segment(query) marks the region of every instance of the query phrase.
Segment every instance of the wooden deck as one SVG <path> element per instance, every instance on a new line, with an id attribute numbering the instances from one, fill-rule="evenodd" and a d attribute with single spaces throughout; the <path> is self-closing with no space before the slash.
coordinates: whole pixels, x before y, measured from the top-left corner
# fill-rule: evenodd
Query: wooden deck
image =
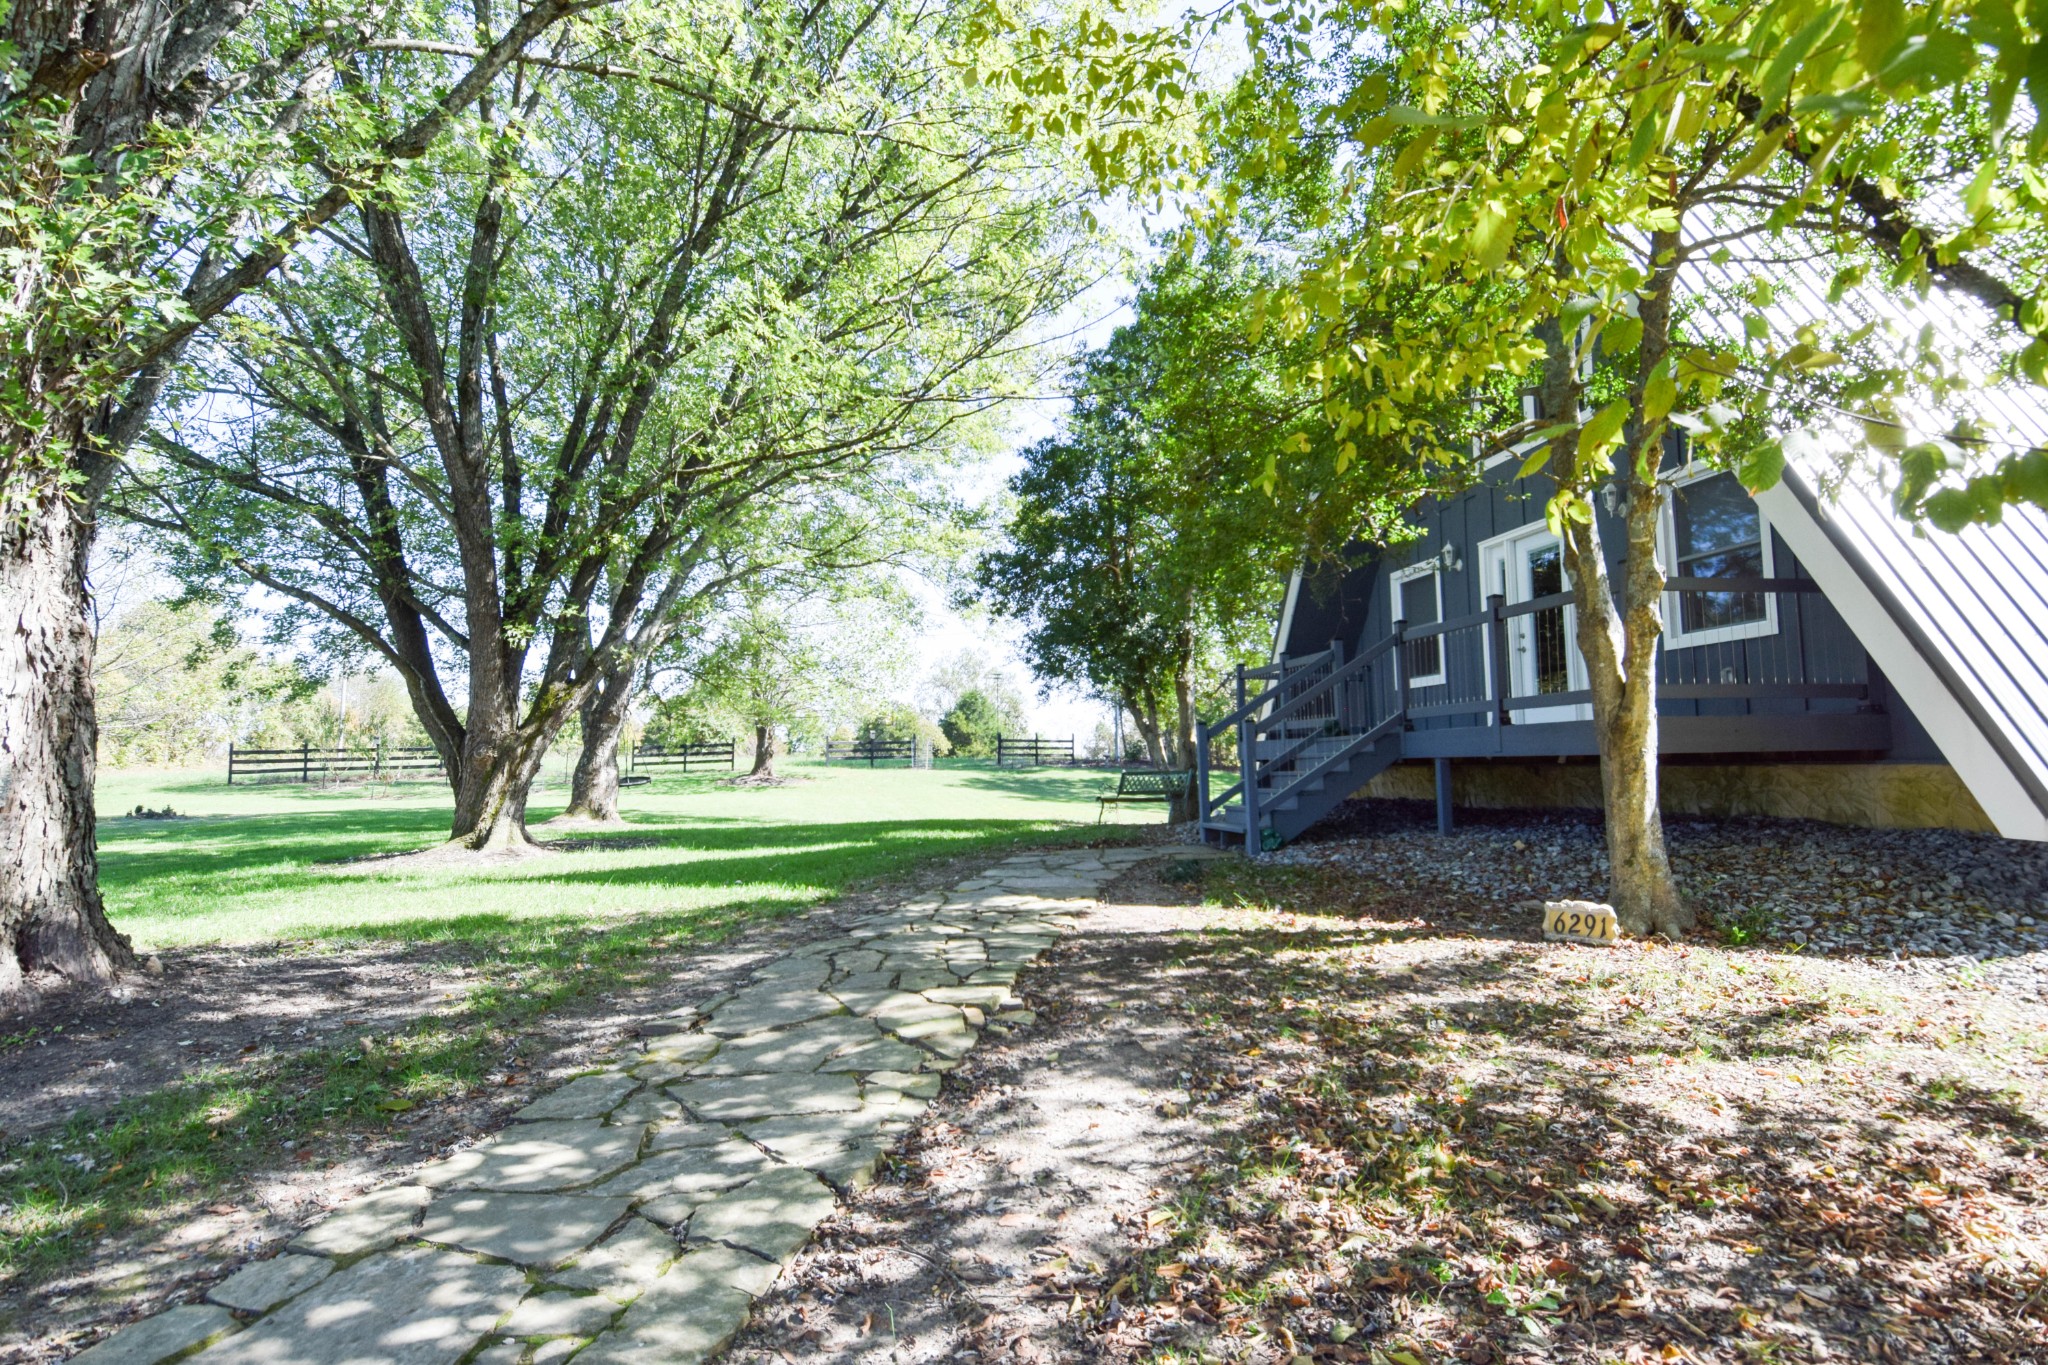
<path id="1" fill-rule="evenodd" d="M 1597 754 L 1589 692 L 1569 646 L 1572 595 L 1564 592 L 1512 605 L 1494 595 L 1481 613 L 1413 629 L 1398 621 L 1392 633 L 1348 659 L 1341 641 L 1318 653 L 1238 672 L 1236 710 L 1199 730 L 1197 777 L 1204 828 L 1258 849 L 1291 840 L 1383 769 L 1402 759 L 1586 757 Z M 1894 745 L 1892 718 L 1874 701 L 1868 658 L 1853 638 L 1791 628 L 1816 584 L 1797 578 L 1670 579 L 1673 603 L 1690 594 L 1743 619 L 1735 628 L 1665 642 L 1658 653 L 1660 753 L 1669 755 L 1881 755 Z M 1209 753 L 1215 737 L 1233 731 L 1248 774 L 1221 792 L 1211 791 Z"/>

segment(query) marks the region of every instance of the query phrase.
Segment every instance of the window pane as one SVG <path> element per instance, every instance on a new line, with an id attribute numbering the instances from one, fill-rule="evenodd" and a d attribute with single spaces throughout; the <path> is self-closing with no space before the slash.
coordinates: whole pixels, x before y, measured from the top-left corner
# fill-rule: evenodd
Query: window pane
<path id="1" fill-rule="evenodd" d="M 1756 506 L 1731 475 L 1722 475 L 1691 483 L 1678 490 L 1674 498 L 1674 522 L 1677 535 L 1677 557 L 1681 562 L 1720 550 L 1759 542 L 1760 522 Z"/>
<path id="2" fill-rule="evenodd" d="M 1406 580 L 1400 586 L 1402 618 L 1410 625 L 1425 625 L 1438 623 L 1437 575 L 1428 574 Z"/>
<path id="3" fill-rule="evenodd" d="M 1755 505 L 1732 476 L 1722 475 L 1692 483 L 1679 490 L 1674 499 L 1673 520 L 1677 551 L 1676 576 L 1699 578 L 1763 577 L 1764 573 L 1760 519 Z M 1765 621 L 1769 617 L 1764 593 L 1690 592 L 1680 593 L 1680 627 L 1688 633 Z"/>
<path id="4" fill-rule="evenodd" d="M 1431 573 L 1408 579 L 1399 585 L 1399 602 L 1401 615 L 1410 628 L 1437 624 L 1440 619 L 1437 574 Z M 1409 678 L 1434 676 L 1441 671 L 1441 636 L 1407 642 L 1405 665 Z"/>

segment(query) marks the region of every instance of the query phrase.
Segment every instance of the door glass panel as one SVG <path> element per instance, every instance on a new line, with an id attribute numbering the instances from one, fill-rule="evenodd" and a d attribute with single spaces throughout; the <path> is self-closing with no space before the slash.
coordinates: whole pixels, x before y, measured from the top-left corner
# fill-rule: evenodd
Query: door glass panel
<path id="1" fill-rule="evenodd" d="M 1564 606 L 1544 608 L 1531 616 L 1536 692 L 1540 694 L 1561 693 L 1570 690 L 1568 646 Z M 1552 544 L 1529 550 L 1527 555 L 1528 597 L 1533 600 L 1561 593 L 1565 590 L 1561 546 Z"/>

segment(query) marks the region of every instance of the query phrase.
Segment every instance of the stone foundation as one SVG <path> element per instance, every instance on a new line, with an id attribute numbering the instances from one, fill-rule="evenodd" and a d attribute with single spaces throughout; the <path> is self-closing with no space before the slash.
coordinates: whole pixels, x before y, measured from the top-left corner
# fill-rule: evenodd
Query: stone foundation
<path id="1" fill-rule="evenodd" d="M 1878 828 L 1941 828 L 1995 833 L 1992 823 L 1952 769 L 1943 763 L 1856 763 L 1703 764 L 1667 763 L 1661 769 L 1661 809 L 1669 816 L 1772 816 Z M 1597 808 L 1602 804 L 1597 762 L 1540 762 L 1453 760 L 1454 803 L 1473 808 Z M 1433 764 L 1408 761 L 1383 772 L 1358 793 L 1363 796 L 1434 800 Z"/>

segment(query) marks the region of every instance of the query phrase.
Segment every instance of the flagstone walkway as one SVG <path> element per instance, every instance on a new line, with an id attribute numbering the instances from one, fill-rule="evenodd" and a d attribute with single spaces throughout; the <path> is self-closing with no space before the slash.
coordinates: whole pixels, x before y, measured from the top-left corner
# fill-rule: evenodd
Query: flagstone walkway
<path id="1" fill-rule="evenodd" d="M 80 1365 L 423 1365 L 548 1365 L 574 1355 L 578 1365 L 690 1365 L 720 1351 L 838 1197 L 870 1182 L 882 1152 L 912 1125 L 983 1028 L 1026 1018 L 1010 990 L 1020 971 L 1073 922 L 1067 914 L 1128 865 L 1170 850 L 1056 851 L 1012 857 L 946 893 L 866 917 L 847 932 L 769 961 L 741 989 L 645 1025 L 640 1045 L 535 1101 L 501 1134 L 419 1171 L 416 1183 L 375 1192 L 337 1210 L 272 1259 L 252 1264 L 214 1288 L 205 1304 L 181 1306 L 133 1325 L 73 1359 Z"/>

